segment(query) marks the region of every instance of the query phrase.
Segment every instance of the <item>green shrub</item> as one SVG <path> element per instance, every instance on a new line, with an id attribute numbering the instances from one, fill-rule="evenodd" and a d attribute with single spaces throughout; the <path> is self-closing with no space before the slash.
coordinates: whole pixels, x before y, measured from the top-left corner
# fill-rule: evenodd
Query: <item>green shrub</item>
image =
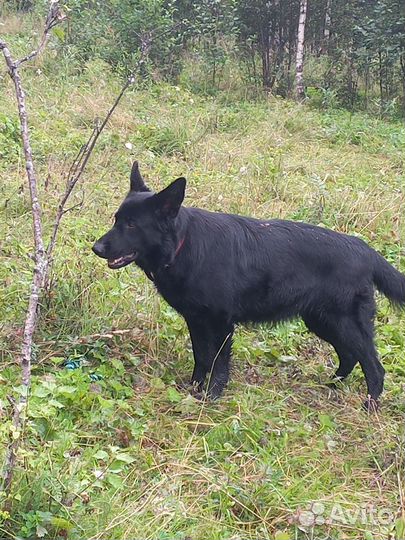
<path id="1" fill-rule="evenodd" d="M 20 131 L 18 120 L 15 116 L 7 116 L 6 114 L 0 113 L 0 158 L 6 161 L 12 161 L 19 155 L 21 142 Z"/>

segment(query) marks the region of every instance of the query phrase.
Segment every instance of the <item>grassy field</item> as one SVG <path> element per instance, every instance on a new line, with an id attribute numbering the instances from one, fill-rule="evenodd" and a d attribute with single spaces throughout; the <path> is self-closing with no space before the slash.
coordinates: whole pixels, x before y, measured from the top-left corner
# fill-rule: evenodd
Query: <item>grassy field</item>
<path id="1" fill-rule="evenodd" d="M 128 92 L 100 141 L 71 204 L 82 203 L 65 216 L 56 249 L 51 293 L 43 299 L 41 322 L 37 335 L 29 415 L 14 484 L 11 516 L 2 515 L 1 538 L 134 539 L 218 539 L 403 538 L 405 526 L 404 469 L 405 460 L 404 419 L 405 331 L 404 316 L 394 312 L 385 300 L 379 299 L 376 339 L 388 377 L 379 416 L 369 416 L 360 409 L 366 387 L 359 367 L 337 393 L 326 386 L 337 359 L 329 347 L 307 332 L 300 321 L 276 327 L 239 328 L 235 336 L 232 381 L 223 398 L 215 403 L 197 402 L 177 386 L 191 374 L 192 356 L 188 334 L 181 318 L 159 298 L 150 282 L 134 265 L 114 273 L 91 253 L 91 243 L 109 227 L 115 209 L 127 190 L 131 160 L 138 159 L 151 188 L 159 189 L 181 174 L 188 178 L 186 205 L 269 218 L 276 217 L 303 220 L 361 236 L 404 272 L 405 210 L 405 130 L 402 125 L 340 110 L 321 111 L 272 97 L 250 103 L 224 91 L 214 98 L 191 94 L 185 81 L 181 87 L 160 84 Z M 63 175 L 99 116 L 105 114 L 122 84 L 106 65 L 92 61 L 80 72 L 68 60 L 56 61 L 51 50 L 42 60 L 24 70 L 34 150 L 40 179 L 45 230 L 49 233 L 58 198 L 63 189 Z M 16 362 L 33 265 L 30 208 L 12 87 L 3 67 L 0 73 L 0 282 L 0 341 L 2 365 L 0 380 L 0 433 L 3 448 L 10 430 L 10 408 L 6 397 L 19 392 L 19 371 Z M 23 48 L 21 22 L 10 18 L 5 26 L 13 50 Z M 63 362 L 77 359 L 80 363 L 78 370 L 65 369 Z"/>

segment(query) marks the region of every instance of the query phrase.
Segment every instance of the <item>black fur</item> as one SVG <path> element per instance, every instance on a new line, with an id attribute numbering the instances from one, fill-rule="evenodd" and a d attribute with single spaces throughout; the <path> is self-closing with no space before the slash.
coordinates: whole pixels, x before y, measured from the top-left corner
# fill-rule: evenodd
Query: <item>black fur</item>
<path id="1" fill-rule="evenodd" d="M 209 373 L 208 394 L 214 398 L 220 395 L 228 381 L 232 334 L 236 323 L 267 321 L 274 323 L 301 316 L 309 330 L 335 347 L 340 362 L 335 377 L 341 379 L 350 374 L 357 362 L 361 365 L 367 383 L 369 398 L 376 403 L 383 389 L 384 371 L 375 349 L 373 324 L 375 313 L 374 286 L 396 303 L 405 306 L 405 277 L 363 241 L 357 238 L 305 223 L 280 220 L 262 220 L 180 206 L 184 198 L 185 178 L 178 179 L 164 190 L 156 194 L 147 189 L 135 162 L 131 175 L 131 190 L 118 210 L 113 228 L 94 244 L 93 249 L 98 256 L 109 260 L 109 267 L 116 268 L 134 262 L 144 270 L 166 301 L 184 317 L 190 332 L 195 362 L 192 383 L 201 388 Z"/>

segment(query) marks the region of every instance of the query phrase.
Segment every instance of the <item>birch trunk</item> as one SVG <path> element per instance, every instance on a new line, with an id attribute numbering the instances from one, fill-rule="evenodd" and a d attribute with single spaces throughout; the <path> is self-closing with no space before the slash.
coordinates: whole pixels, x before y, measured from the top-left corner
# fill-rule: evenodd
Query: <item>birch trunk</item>
<path id="1" fill-rule="evenodd" d="M 331 23 L 331 0 L 327 0 L 326 5 L 325 17 L 324 34 L 324 52 L 327 52 L 329 48 L 330 31 Z"/>
<path id="2" fill-rule="evenodd" d="M 304 52 L 304 44 L 305 30 L 307 7 L 307 0 L 300 0 L 300 12 L 298 30 L 297 39 L 296 62 L 296 95 L 298 100 L 302 100 L 305 98 L 304 85 L 303 74 Z"/>

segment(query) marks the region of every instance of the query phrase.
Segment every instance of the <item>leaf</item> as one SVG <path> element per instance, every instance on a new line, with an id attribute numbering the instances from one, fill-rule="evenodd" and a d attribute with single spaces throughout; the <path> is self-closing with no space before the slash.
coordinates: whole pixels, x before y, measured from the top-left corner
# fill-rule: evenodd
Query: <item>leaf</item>
<path id="1" fill-rule="evenodd" d="M 27 397 L 28 393 L 28 389 L 27 386 L 23 385 L 20 385 L 16 387 L 15 386 L 14 391 L 17 393 L 22 396 Z"/>
<path id="2" fill-rule="evenodd" d="M 114 474 L 118 474 L 122 472 L 124 468 L 123 462 L 116 460 L 110 466 L 108 470 L 109 473 Z"/>
<path id="3" fill-rule="evenodd" d="M 101 459 L 99 460 L 107 461 L 109 458 L 109 454 L 105 451 L 101 449 L 95 453 L 93 457 L 96 459 Z"/>
<path id="4" fill-rule="evenodd" d="M 39 385 L 34 388 L 32 392 L 32 396 L 40 398 L 43 398 L 47 396 L 51 393 L 49 389 L 44 387 L 43 385 Z"/>
<path id="5" fill-rule="evenodd" d="M 136 458 L 126 453 L 119 453 L 114 456 L 115 460 L 123 462 L 128 464 L 133 463 L 136 459 Z"/>
<path id="6" fill-rule="evenodd" d="M 179 403 L 183 398 L 182 394 L 181 394 L 173 387 L 169 387 L 166 392 L 167 397 L 170 402 L 175 403 Z"/>
<path id="7" fill-rule="evenodd" d="M 276 540 L 290 540 L 290 534 L 284 531 L 276 531 L 274 538 Z"/>
<path id="8" fill-rule="evenodd" d="M 65 405 L 60 402 L 59 401 L 55 399 L 51 399 L 48 403 L 50 405 L 59 409 L 61 409 L 65 407 Z"/>
<path id="9" fill-rule="evenodd" d="M 165 383 L 161 380 L 163 379 L 157 378 L 153 378 L 151 381 L 151 386 L 156 389 L 164 389 L 165 387 Z"/>
<path id="10" fill-rule="evenodd" d="M 53 33 L 60 41 L 64 41 L 65 36 L 65 32 L 63 28 L 59 27 L 55 27 L 54 29 L 53 27 Z"/>
<path id="11" fill-rule="evenodd" d="M 70 530 L 74 527 L 74 524 L 62 517 L 57 516 L 53 516 L 50 522 L 55 528 L 69 531 Z"/>
<path id="12" fill-rule="evenodd" d="M 119 373 L 123 373 L 125 370 L 125 368 L 123 362 L 120 360 L 115 358 L 111 360 L 111 364 Z"/>
<path id="13" fill-rule="evenodd" d="M 48 532 L 46 528 L 41 525 L 38 524 L 36 528 L 36 533 L 37 537 L 41 538 L 45 536 Z"/>
<path id="14" fill-rule="evenodd" d="M 189 414 L 194 412 L 198 410 L 199 406 L 199 404 L 197 400 L 193 398 L 189 393 L 181 402 L 176 405 L 175 410 L 180 413 L 185 414 Z"/>
<path id="15" fill-rule="evenodd" d="M 104 411 L 114 410 L 116 407 L 116 402 L 113 400 L 106 399 L 99 395 L 97 396 L 101 409 Z"/>
<path id="16" fill-rule="evenodd" d="M 62 364 L 65 360 L 65 358 L 64 357 L 54 356 L 52 357 L 50 357 L 49 360 L 51 362 L 60 365 L 58 364 Z"/>
<path id="17" fill-rule="evenodd" d="M 327 431 L 335 429 L 335 424 L 333 420 L 329 415 L 323 414 L 319 414 L 318 418 L 322 429 Z"/>
<path id="18" fill-rule="evenodd" d="M 294 362 L 298 359 L 294 356 L 290 355 L 280 355 L 278 359 L 282 362 L 286 363 L 293 362 Z"/>
<path id="19" fill-rule="evenodd" d="M 31 424 L 33 427 L 43 440 L 52 440 L 55 434 L 51 424 L 47 418 L 43 417 L 38 417 Z"/>
<path id="20" fill-rule="evenodd" d="M 107 477 L 107 481 L 110 485 L 116 489 L 118 489 L 122 487 L 123 485 L 123 481 L 121 477 L 120 476 L 112 475 L 108 475 Z"/>
<path id="21" fill-rule="evenodd" d="M 403 517 L 399 517 L 395 522 L 395 527 L 396 537 L 399 539 L 405 538 L 405 518 Z"/>
<path id="22" fill-rule="evenodd" d="M 77 388 L 73 386 L 63 385 L 62 386 L 58 388 L 58 393 L 62 394 L 63 395 L 65 394 L 70 395 L 76 392 Z"/>

